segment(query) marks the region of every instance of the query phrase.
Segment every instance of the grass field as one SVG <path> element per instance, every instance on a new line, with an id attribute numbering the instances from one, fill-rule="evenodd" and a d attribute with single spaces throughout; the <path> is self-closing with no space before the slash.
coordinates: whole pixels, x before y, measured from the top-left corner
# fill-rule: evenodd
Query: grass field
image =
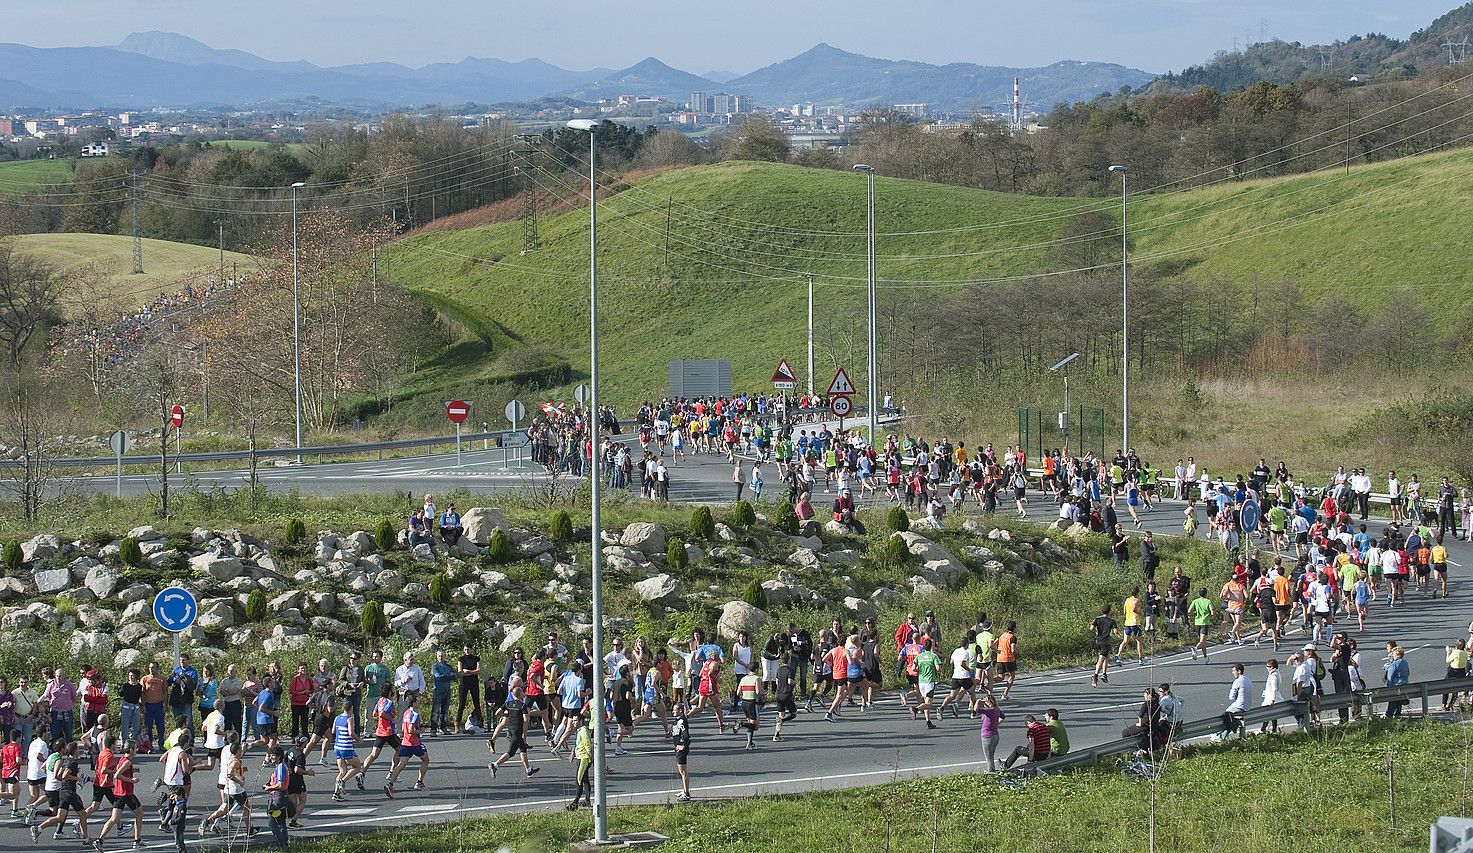
<path id="1" fill-rule="evenodd" d="M 1157 786 L 1154 849 L 1182 853 L 1295 849 L 1405 851 L 1427 850 L 1428 827 L 1440 816 L 1468 814 L 1468 727 L 1425 722 L 1393 727 L 1380 722 L 1310 735 L 1256 737 L 1227 745 L 1196 748 L 1170 766 Z M 1104 767 L 1039 779 L 1021 788 L 1006 787 L 990 776 L 971 774 L 912 780 L 849 790 L 612 809 L 608 823 L 611 834 L 653 829 L 671 838 L 661 851 L 761 850 L 765 853 L 808 853 L 815 850 L 873 850 L 1144 851 L 1152 818 L 1149 784 Z M 298 848 L 311 853 L 397 853 L 401 851 L 559 851 L 592 835 L 591 814 L 584 812 L 477 818 L 306 842 Z M 701 786 L 700 741 L 695 742 L 691 762 L 693 787 Z M 1388 758 L 1395 764 L 1394 820 L 1388 786 Z M 1004 728 L 1004 745 L 1021 735 Z"/>
<path id="2" fill-rule="evenodd" d="M 0 197 L 18 197 L 32 191 L 58 191 L 57 187 L 47 185 L 63 184 L 70 183 L 73 177 L 73 161 L 41 159 L 16 161 L 0 162 Z"/>
<path id="3" fill-rule="evenodd" d="M 213 140 L 209 142 L 213 146 L 227 146 L 233 149 L 246 151 L 262 149 L 281 144 L 294 153 L 299 153 L 308 147 L 303 143 L 282 143 L 260 140 L 244 140 L 228 139 L 226 140 Z"/>
<path id="4" fill-rule="evenodd" d="M 218 271 L 219 251 L 210 247 L 150 239 L 143 239 L 143 274 L 132 275 L 132 240 L 129 236 L 73 233 L 19 235 L 11 239 L 18 249 L 63 269 L 91 271 L 84 278 L 105 299 L 110 293 L 122 303 L 140 305 L 162 292 L 179 290 L 187 283 L 203 284 Z M 253 256 L 228 251 L 224 257 L 228 276 L 233 264 L 242 271 L 255 269 L 257 261 Z"/>

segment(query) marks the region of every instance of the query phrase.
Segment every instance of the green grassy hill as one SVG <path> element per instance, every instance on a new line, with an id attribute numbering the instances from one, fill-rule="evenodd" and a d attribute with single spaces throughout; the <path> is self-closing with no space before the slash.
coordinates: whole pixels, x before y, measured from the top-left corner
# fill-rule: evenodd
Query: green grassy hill
<path id="1" fill-rule="evenodd" d="M 805 348 L 806 272 L 817 274 L 816 334 L 855 354 L 850 366 L 863 368 L 864 180 L 855 174 L 782 165 L 739 162 L 671 171 L 651 177 L 600 202 L 601 320 L 605 377 L 614 398 L 625 402 L 663 388 L 668 360 L 730 357 L 737 386 L 758 389 L 781 356 L 798 365 Z M 1473 152 L 1462 150 L 1325 173 L 1142 196 L 1130 205 L 1135 261 L 1208 282 L 1223 276 L 1240 282 L 1295 280 L 1310 300 L 1335 292 L 1373 306 L 1400 286 L 1412 287 L 1435 303 L 1456 294 L 1467 266 L 1463 224 Z M 413 236 L 395 245 L 389 265 L 392 277 L 494 323 L 510 340 L 542 343 L 586 371 L 588 256 L 587 208 L 541 219 L 541 249 L 523 256 L 519 222 Z M 997 287 L 1028 285 L 1008 278 L 1055 271 L 1049 247 L 1073 215 L 1086 210 L 1119 211 L 1115 199 L 1041 198 L 882 178 L 876 180 L 877 211 L 882 304 L 897 297 L 921 299 L 952 281 L 997 280 Z M 551 178 L 546 188 L 570 199 L 587 190 L 575 180 Z M 815 371 L 824 382 L 833 368 L 820 365 Z"/>
<path id="2" fill-rule="evenodd" d="M 102 298 L 114 297 L 126 302 L 140 305 L 162 292 L 181 289 L 188 282 L 202 284 L 218 271 L 219 250 L 204 246 L 149 239 L 143 239 L 143 275 L 132 274 L 132 237 L 116 235 L 69 233 L 19 235 L 10 239 L 18 249 L 63 269 L 90 271 L 83 279 Z M 255 269 L 257 261 L 253 256 L 226 251 L 225 262 L 228 276 L 234 264 L 242 271 Z"/>
<path id="3" fill-rule="evenodd" d="M 0 162 L 0 197 L 18 197 L 34 190 L 44 191 L 49 190 L 54 191 L 58 188 L 45 186 L 70 183 L 73 178 L 73 162 L 69 160 L 55 160 L 43 159 Z"/>

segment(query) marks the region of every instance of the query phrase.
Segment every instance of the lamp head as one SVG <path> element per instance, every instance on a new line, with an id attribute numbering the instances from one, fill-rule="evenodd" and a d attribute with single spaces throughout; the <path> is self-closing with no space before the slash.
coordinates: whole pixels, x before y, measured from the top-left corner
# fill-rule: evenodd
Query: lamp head
<path id="1" fill-rule="evenodd" d="M 291 185 L 291 188 L 298 189 L 302 188 L 306 186 L 305 182 L 296 182 Z"/>
<path id="2" fill-rule="evenodd" d="M 1050 371 L 1057 372 L 1079 357 L 1080 353 L 1075 352 L 1062 360 L 1050 368 L 1049 369 Z"/>
<path id="3" fill-rule="evenodd" d="M 1108 167 L 1108 171 L 1113 172 L 1119 172 L 1123 173 L 1128 171 L 1128 167 L 1124 165 L 1111 165 Z"/>
<path id="4" fill-rule="evenodd" d="M 589 119 L 574 119 L 566 122 L 566 127 L 576 130 L 591 132 L 598 126 L 599 122 Z"/>
<path id="5" fill-rule="evenodd" d="M 871 173 L 875 171 L 873 166 L 866 164 L 854 164 L 853 170 L 862 172 Z"/>

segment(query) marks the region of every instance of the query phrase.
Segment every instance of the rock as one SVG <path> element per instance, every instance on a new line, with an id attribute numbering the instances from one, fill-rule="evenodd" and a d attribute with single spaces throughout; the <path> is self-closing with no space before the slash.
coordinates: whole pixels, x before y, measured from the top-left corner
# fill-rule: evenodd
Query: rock
<path id="1" fill-rule="evenodd" d="M 200 610 L 195 624 L 206 630 L 212 630 L 228 628 L 234 625 L 235 614 L 231 602 L 227 599 L 207 599 L 200 602 Z"/>
<path id="2" fill-rule="evenodd" d="M 448 549 L 449 553 L 456 556 L 469 557 L 474 557 L 479 556 L 483 550 L 467 537 L 462 536 L 452 545 Z"/>
<path id="3" fill-rule="evenodd" d="M 84 555 L 74 560 L 68 564 L 68 568 L 74 580 L 81 582 L 85 582 L 86 574 L 94 567 L 100 565 L 99 561 L 90 556 Z"/>
<path id="4" fill-rule="evenodd" d="M 318 573 L 314 571 L 304 569 L 295 573 L 292 579 L 297 585 L 304 586 L 314 586 L 322 582 L 322 576 Z"/>
<path id="5" fill-rule="evenodd" d="M 550 552 L 554 545 L 553 541 L 543 536 L 530 536 L 517 545 L 518 554 L 524 558 L 534 558 L 539 557 Z"/>
<path id="6" fill-rule="evenodd" d="M 390 619 L 404 612 L 408 609 L 403 605 L 396 602 L 385 602 L 383 606 L 386 617 Z"/>
<path id="7" fill-rule="evenodd" d="M 268 553 L 262 553 L 256 556 L 255 561 L 260 570 L 265 572 L 269 572 L 274 574 L 279 573 L 280 568 L 275 558 Z"/>
<path id="8" fill-rule="evenodd" d="M 274 575 L 266 575 L 256 579 L 256 585 L 265 591 L 270 592 L 279 592 L 288 589 L 289 585 L 282 579 Z"/>
<path id="9" fill-rule="evenodd" d="M 78 607 L 78 620 L 85 629 L 102 629 L 112 627 L 115 621 L 115 616 L 113 612 L 100 608 L 84 604 Z"/>
<path id="10" fill-rule="evenodd" d="M 213 531 L 203 528 L 197 527 L 192 530 L 190 536 L 192 545 L 203 547 L 207 545 L 214 540 L 220 537 Z"/>
<path id="11" fill-rule="evenodd" d="M 969 558 L 979 562 L 985 562 L 997 559 L 997 555 L 993 550 L 983 546 L 971 545 L 963 546 L 963 554 Z"/>
<path id="12" fill-rule="evenodd" d="M 3 616 L 0 616 L 0 630 L 13 631 L 21 631 L 33 628 L 36 624 L 36 617 L 27 610 L 7 609 Z"/>
<path id="13" fill-rule="evenodd" d="M 98 599 L 92 591 L 84 586 L 72 587 L 57 594 L 58 600 L 65 599 L 81 604 L 94 602 Z"/>
<path id="14" fill-rule="evenodd" d="M 305 601 L 305 593 L 300 590 L 291 590 L 271 598 L 268 602 L 268 612 L 279 613 L 291 609 L 300 609 Z"/>
<path id="15" fill-rule="evenodd" d="M 135 583 L 128 586 L 118 594 L 119 600 L 126 604 L 130 604 L 137 601 L 150 600 L 156 595 L 156 590 L 152 587 L 148 585 Z"/>
<path id="16" fill-rule="evenodd" d="M 821 538 L 817 536 L 793 536 L 792 541 L 797 548 L 817 551 L 821 549 L 823 544 Z"/>
<path id="17" fill-rule="evenodd" d="M 706 555 L 702 549 L 695 545 L 688 543 L 685 546 L 688 564 L 693 565 L 697 565 L 705 559 Z"/>
<path id="18" fill-rule="evenodd" d="M 732 600 L 723 605 L 717 626 L 718 633 L 721 637 L 731 640 L 736 639 L 739 632 L 745 630 L 752 636 L 757 636 L 762 628 L 770 621 L 769 615 L 763 610 L 739 600 Z"/>
<path id="19" fill-rule="evenodd" d="M 896 534 L 905 541 L 909 553 L 920 558 L 923 562 L 934 560 L 955 560 L 954 556 L 944 548 L 919 534 L 907 531 Z"/>
<path id="20" fill-rule="evenodd" d="M 938 585 L 950 588 L 961 582 L 966 576 L 967 572 L 964 566 L 955 560 L 931 560 L 924 563 L 924 568 Z"/>
<path id="21" fill-rule="evenodd" d="M 325 538 L 318 539 L 314 547 L 314 561 L 323 566 L 330 561 L 337 552 L 335 537 Z"/>
<path id="22" fill-rule="evenodd" d="M 822 558 L 824 562 L 839 565 L 858 565 L 862 559 L 862 555 L 857 550 L 851 549 L 840 549 L 823 554 Z"/>
<path id="23" fill-rule="evenodd" d="M 820 563 L 820 558 L 816 551 L 806 548 L 798 548 L 788 558 L 788 562 L 794 565 L 807 569 L 814 569 L 819 567 Z"/>
<path id="24" fill-rule="evenodd" d="M 391 619 L 389 623 L 390 630 L 399 631 L 405 626 L 413 626 L 417 627 L 426 621 L 430 615 L 429 609 L 422 607 L 415 607 L 404 611 Z"/>
<path id="25" fill-rule="evenodd" d="M 238 557 L 206 553 L 189 559 L 189 564 L 192 570 L 201 575 L 206 575 L 218 581 L 228 581 L 241 575 L 246 571 L 243 563 Z"/>
<path id="26" fill-rule="evenodd" d="M 338 608 L 339 603 L 337 593 L 330 592 L 313 592 L 308 594 L 308 599 L 311 611 L 321 614 L 329 614 L 335 612 Z"/>
<path id="27" fill-rule="evenodd" d="M 375 573 L 384 570 L 386 564 L 383 555 L 379 554 L 373 554 L 361 558 L 357 561 L 356 565 L 363 570 Z"/>
<path id="28" fill-rule="evenodd" d="M 150 628 L 147 624 L 140 622 L 131 622 L 117 630 L 116 635 L 118 643 L 124 647 L 138 647 L 142 640 L 155 632 L 156 628 Z"/>
<path id="29" fill-rule="evenodd" d="M 913 595 L 926 595 L 938 593 L 942 590 L 928 579 L 919 575 L 913 575 L 907 581 L 910 583 Z"/>
<path id="30" fill-rule="evenodd" d="M 663 527 L 658 524 L 647 522 L 635 522 L 627 527 L 620 538 L 620 543 L 626 547 L 634 549 L 647 556 L 652 557 L 665 554 L 667 544 L 667 535 Z"/>
<path id="31" fill-rule="evenodd" d="M 311 638 L 306 635 L 292 635 L 280 637 L 274 636 L 266 639 L 262 646 L 265 655 L 276 655 L 300 650 L 306 648 L 311 642 Z"/>
<path id="32" fill-rule="evenodd" d="M 426 584 L 414 582 L 406 584 L 403 589 L 403 595 L 408 599 L 414 601 L 423 601 L 428 599 L 428 588 Z"/>
<path id="33" fill-rule="evenodd" d="M 734 529 L 724 523 L 718 522 L 715 525 L 715 530 L 718 538 L 723 541 L 732 542 L 736 542 L 740 541 L 740 537 Z"/>
<path id="34" fill-rule="evenodd" d="M 128 668 L 137 667 L 144 670 L 144 660 L 146 656 L 143 651 L 135 648 L 124 648 L 115 653 L 113 663 L 116 670 L 125 672 Z"/>
<path id="35" fill-rule="evenodd" d="M 147 564 L 152 568 L 170 568 L 179 563 L 184 561 L 184 556 L 180 551 L 173 549 L 166 549 L 150 555 L 146 558 Z"/>
<path id="36" fill-rule="evenodd" d="M 987 539 L 994 541 L 1011 542 L 1012 538 L 1010 531 L 1002 528 L 997 528 L 990 530 L 987 534 Z"/>
<path id="37" fill-rule="evenodd" d="M 504 653 L 508 652 L 520 643 L 526 631 L 526 626 L 521 625 L 507 626 L 505 635 L 499 646 L 499 650 Z"/>
<path id="38" fill-rule="evenodd" d="M 464 537 L 479 546 L 487 546 L 494 529 L 509 530 L 505 515 L 500 509 L 488 507 L 473 507 L 462 514 L 462 525 L 464 529 Z"/>
<path id="39" fill-rule="evenodd" d="M 163 537 L 159 531 L 151 525 L 143 525 L 132 529 L 128 532 L 127 537 L 137 540 L 141 543 L 144 542 L 162 539 Z"/>
<path id="40" fill-rule="evenodd" d="M 805 537 L 819 537 L 823 528 L 816 519 L 810 519 L 800 523 L 799 528 L 798 535 Z"/>
<path id="41" fill-rule="evenodd" d="M 419 644 L 423 638 L 422 633 L 412 624 L 408 623 L 404 623 L 394 630 L 397 635 L 412 644 Z"/>
<path id="42" fill-rule="evenodd" d="M 8 601 L 21 598 L 26 595 L 27 589 L 25 582 L 18 578 L 11 577 L 0 578 L 0 601 Z"/>
<path id="43" fill-rule="evenodd" d="M 489 588 L 499 590 L 506 590 L 511 588 L 511 582 L 507 575 L 498 571 L 487 570 L 481 572 L 476 575 L 480 582 Z"/>
<path id="44" fill-rule="evenodd" d="M 667 574 L 662 573 L 634 584 L 634 590 L 639 597 L 643 601 L 666 606 L 678 606 L 682 601 L 681 597 L 683 586 L 679 580 Z"/>
<path id="45" fill-rule="evenodd" d="M 34 572 L 34 581 L 38 592 L 42 594 L 54 594 L 69 587 L 71 583 L 71 574 L 66 568 L 56 568 Z"/>
<path id="46" fill-rule="evenodd" d="M 1089 528 L 1085 525 L 1078 522 L 1074 522 L 1062 534 L 1072 539 L 1078 539 L 1084 536 L 1090 532 Z"/>
<path id="47" fill-rule="evenodd" d="M 922 530 L 935 531 L 944 529 L 942 524 L 937 520 L 928 516 L 926 516 L 911 522 L 909 528 L 912 530 Z"/>
<path id="48" fill-rule="evenodd" d="M 155 540 L 139 543 L 140 551 L 145 557 L 150 557 L 166 551 L 170 550 L 168 544 L 162 540 Z"/>
<path id="49" fill-rule="evenodd" d="M 53 556 L 61 551 L 62 545 L 60 538 L 50 534 L 39 534 L 24 542 L 21 547 L 23 562 L 30 563 Z"/>
<path id="50" fill-rule="evenodd" d="M 455 588 L 452 592 L 452 600 L 477 602 L 486 593 L 487 589 L 484 585 L 476 582 L 471 582 Z"/>
<path id="51" fill-rule="evenodd" d="M 127 605 L 122 612 L 122 619 L 126 622 L 137 622 L 142 620 L 146 617 L 151 617 L 151 605 L 149 601 L 145 600 L 135 600 Z"/>
<path id="52" fill-rule="evenodd" d="M 423 564 L 433 564 L 437 561 L 431 545 L 427 543 L 422 543 L 413 547 L 411 552 L 415 562 Z"/>
<path id="53" fill-rule="evenodd" d="M 817 593 L 800 583 L 792 573 L 786 570 L 780 570 L 776 578 L 764 581 L 761 585 L 766 595 L 769 607 L 779 608 L 794 604 L 816 604 L 824 600 Z"/>
<path id="54" fill-rule="evenodd" d="M 58 627 L 63 621 L 59 610 L 50 604 L 34 602 L 25 609 L 34 616 L 38 623 L 51 627 Z"/>
<path id="55" fill-rule="evenodd" d="M 843 607 L 847 610 L 854 613 L 861 619 L 878 618 L 879 614 L 878 608 L 872 602 L 853 596 L 849 596 L 843 599 Z"/>
<path id="56" fill-rule="evenodd" d="M 85 580 L 85 585 L 97 598 L 101 599 L 109 597 L 117 587 L 119 579 L 115 570 L 104 564 L 97 564 L 88 569 Z"/>
<path id="57" fill-rule="evenodd" d="M 396 570 L 388 569 L 374 575 L 373 580 L 378 588 L 393 591 L 398 591 L 405 585 L 405 579 L 404 575 Z"/>
<path id="58" fill-rule="evenodd" d="M 376 550 L 376 542 L 373 536 L 364 531 L 360 530 L 353 533 L 347 538 L 347 542 L 351 543 L 355 550 L 360 554 L 364 555 L 372 553 Z"/>
<path id="59" fill-rule="evenodd" d="M 880 586 L 871 593 L 869 599 L 877 609 L 884 610 L 894 599 L 896 594 L 895 590 L 888 586 Z"/>
<path id="60" fill-rule="evenodd" d="M 91 660 L 111 658 L 116 650 L 116 641 L 112 634 L 101 631 L 77 631 L 72 633 L 68 644 L 69 650 L 73 656 L 85 660 Z"/>
<path id="61" fill-rule="evenodd" d="M 555 576 L 564 581 L 570 582 L 576 582 L 580 575 L 578 567 L 574 564 L 562 563 L 556 563 L 553 567 L 553 572 Z"/>
<path id="62" fill-rule="evenodd" d="M 829 519 L 823 526 L 824 532 L 836 537 L 848 537 L 853 535 L 847 526 L 840 524 L 837 520 Z"/>
<path id="63" fill-rule="evenodd" d="M 1068 552 L 1063 548 L 1048 538 L 1046 538 L 1039 544 L 1038 549 L 1054 559 L 1064 559 L 1068 557 Z"/>
<path id="64" fill-rule="evenodd" d="M 309 621 L 309 629 L 314 634 L 333 636 L 343 636 L 349 633 L 350 629 L 346 623 L 339 620 L 323 616 L 316 616 Z"/>
<path id="65" fill-rule="evenodd" d="M 975 518 L 968 518 L 963 521 L 962 526 L 964 530 L 977 536 L 983 536 L 987 535 L 990 529 L 986 523 L 979 519 Z"/>

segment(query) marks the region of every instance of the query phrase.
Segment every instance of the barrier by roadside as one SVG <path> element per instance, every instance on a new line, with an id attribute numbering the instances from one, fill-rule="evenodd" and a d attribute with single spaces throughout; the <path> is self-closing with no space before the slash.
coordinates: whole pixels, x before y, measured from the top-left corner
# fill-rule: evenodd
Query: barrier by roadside
<path id="1" fill-rule="evenodd" d="M 1473 676 L 1411 683 L 1406 685 L 1377 688 L 1359 692 L 1344 692 L 1325 694 L 1319 697 L 1319 712 L 1321 716 L 1327 713 L 1356 709 L 1368 715 L 1373 706 L 1391 701 L 1413 702 L 1420 700 L 1422 717 L 1429 715 L 1431 697 L 1473 691 Z M 1103 758 L 1134 753 L 1140 749 L 1140 737 L 1132 736 L 1074 750 L 1062 756 L 1051 757 L 1035 765 L 1036 770 L 1047 773 L 1094 764 Z M 1306 712 L 1306 701 L 1287 700 L 1272 705 L 1249 708 L 1244 714 L 1238 737 L 1244 737 L 1249 727 L 1286 718 L 1302 717 Z M 1185 722 L 1175 730 L 1173 741 L 1181 741 L 1205 737 L 1223 730 L 1221 715 Z"/>

